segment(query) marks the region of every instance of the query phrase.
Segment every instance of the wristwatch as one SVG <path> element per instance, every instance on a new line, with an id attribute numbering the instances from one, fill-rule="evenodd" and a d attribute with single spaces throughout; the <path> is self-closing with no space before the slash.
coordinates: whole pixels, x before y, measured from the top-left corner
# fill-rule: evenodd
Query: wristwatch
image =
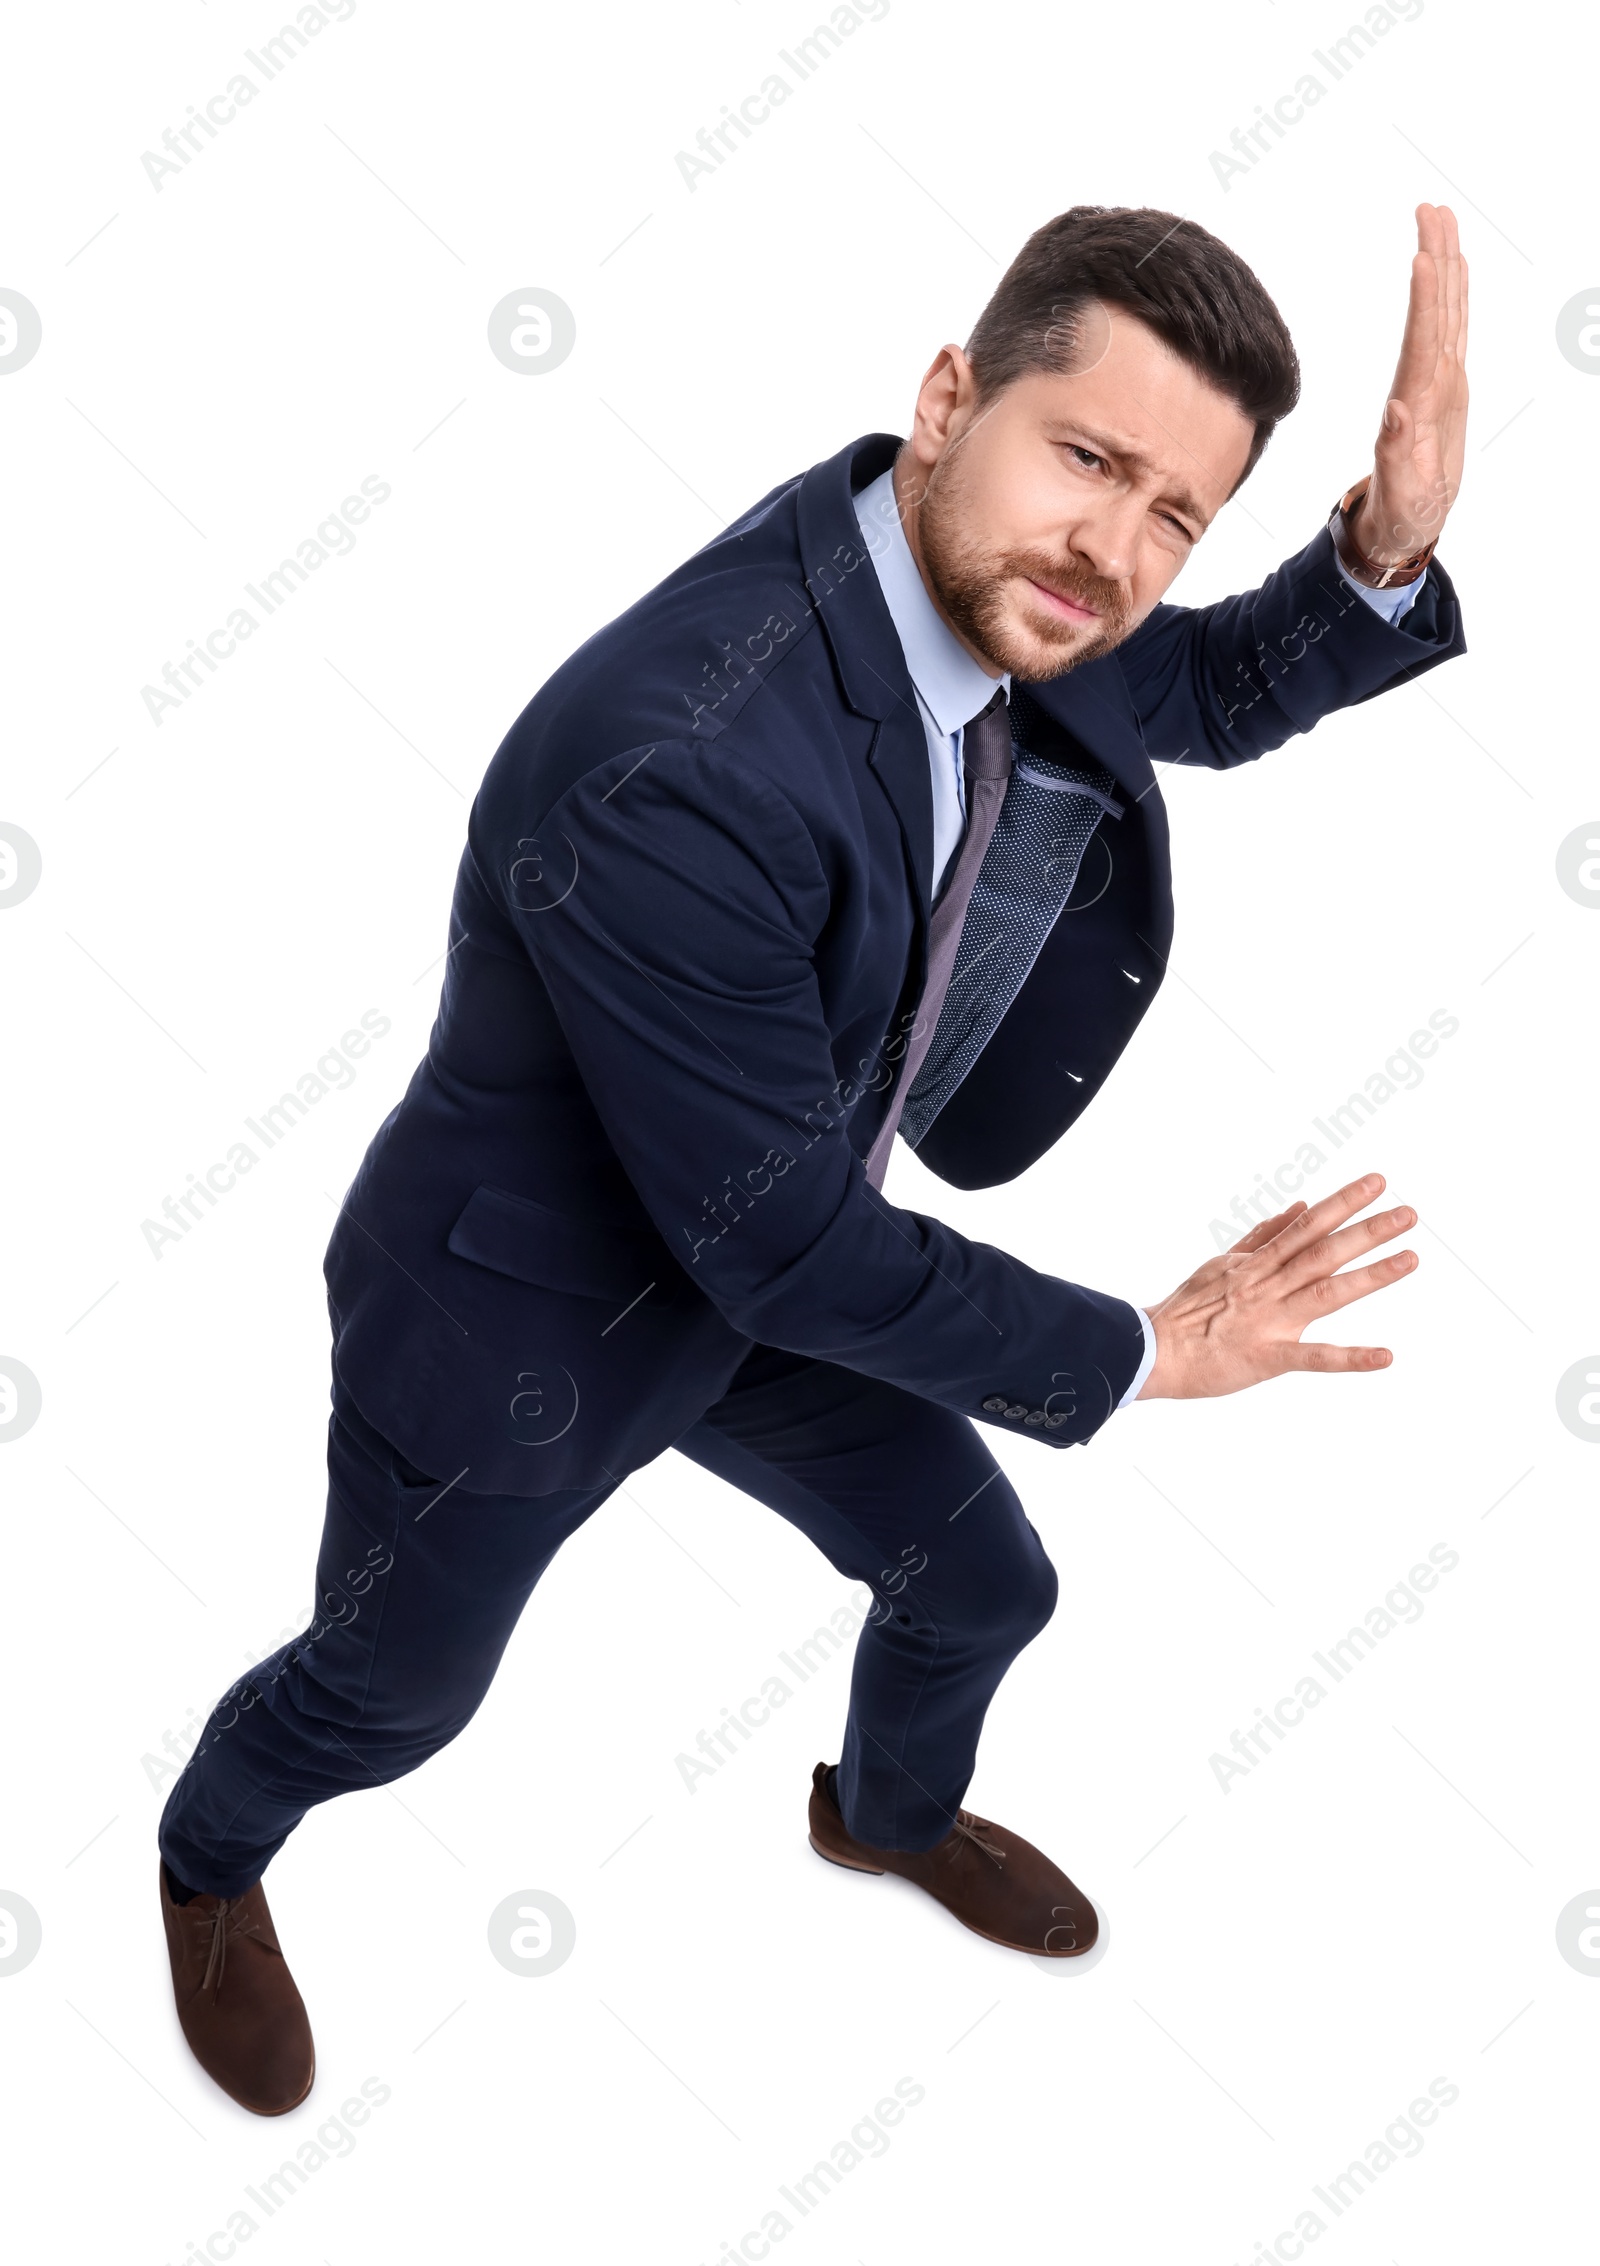
<path id="1" fill-rule="evenodd" d="M 1367 494 L 1371 477 L 1368 473 L 1349 488 L 1334 507 L 1327 524 L 1340 562 L 1353 579 L 1373 589 L 1388 589 L 1408 585 L 1425 573 L 1435 549 L 1435 542 L 1431 542 L 1423 549 L 1391 565 L 1383 566 L 1370 559 L 1358 548 L 1351 533 L 1350 516 Z"/>

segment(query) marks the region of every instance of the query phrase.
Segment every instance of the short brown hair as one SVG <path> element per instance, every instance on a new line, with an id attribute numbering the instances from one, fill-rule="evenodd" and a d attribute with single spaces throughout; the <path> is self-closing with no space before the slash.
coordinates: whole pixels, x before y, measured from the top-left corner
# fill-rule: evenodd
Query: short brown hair
<path id="1" fill-rule="evenodd" d="M 1299 397 L 1300 371 L 1292 340 L 1279 311 L 1251 269 L 1237 254 L 1198 224 L 1155 208 L 1073 207 L 1036 230 L 1013 261 L 981 314 L 965 349 L 984 401 L 1029 371 L 1071 369 L 1079 310 L 1094 299 L 1121 307 L 1139 319 L 1255 422 L 1254 438 L 1241 480 L 1253 469 L 1279 419 L 1293 409 Z"/>

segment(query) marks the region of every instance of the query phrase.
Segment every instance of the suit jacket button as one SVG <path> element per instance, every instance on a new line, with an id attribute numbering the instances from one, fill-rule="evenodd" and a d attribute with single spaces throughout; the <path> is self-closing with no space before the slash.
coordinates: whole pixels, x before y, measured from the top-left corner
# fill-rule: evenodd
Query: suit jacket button
<path id="1" fill-rule="evenodd" d="M 1004 1414 L 1008 1420 L 1016 1420 L 1024 1418 L 1027 1413 L 1024 1403 L 1013 1403 L 1005 1407 Z"/>
<path id="2" fill-rule="evenodd" d="M 997 1396 L 992 1396 L 982 1401 L 982 1408 L 988 1413 L 1004 1413 L 1007 1405 L 1003 1397 Z"/>
<path id="3" fill-rule="evenodd" d="M 1068 1419 L 1064 1415 L 1058 1413 L 1045 1416 L 1044 1421 L 1046 1428 L 1056 1429 L 1064 1425 Z"/>
<path id="4" fill-rule="evenodd" d="M 1028 1412 L 1024 1420 L 1026 1426 L 1035 1428 L 1043 1425 L 1046 1420 L 1044 1409 L 1035 1409 Z"/>

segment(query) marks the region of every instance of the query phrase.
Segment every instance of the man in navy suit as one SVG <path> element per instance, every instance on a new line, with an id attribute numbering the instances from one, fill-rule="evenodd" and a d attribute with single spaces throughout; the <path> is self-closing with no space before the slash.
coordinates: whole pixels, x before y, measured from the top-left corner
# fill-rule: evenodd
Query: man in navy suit
<path id="1" fill-rule="evenodd" d="M 1097 1938 L 1094 1905 L 1041 1850 L 962 1807 L 985 1710 L 1008 1665 L 1051 1615 L 1057 1577 L 983 1427 L 1076 1447 L 1134 1397 L 1219 1395 L 1295 1369 L 1375 1370 L 1388 1351 L 1300 1342 L 1308 1324 L 1404 1275 L 1415 1255 L 1370 1256 L 1415 1221 L 1406 1207 L 1359 1217 L 1384 1186 L 1376 1176 L 1266 1222 L 1151 1308 L 1045 1275 L 880 1194 L 895 1131 L 954 1186 L 989 1187 L 1032 1166 L 1095 1095 L 1161 983 L 1173 931 L 1166 826 L 1152 760 L 1233 765 L 1464 650 L 1453 586 L 1431 555 L 1462 464 L 1466 276 L 1449 210 L 1422 206 L 1405 339 L 1370 474 L 1261 589 L 1196 610 L 1163 602 L 1173 578 L 1298 396 L 1294 348 L 1262 285 L 1218 240 L 1164 212 L 1074 208 L 1029 239 L 963 349 L 947 345 L 922 381 L 909 438 L 871 433 L 778 487 L 571 655 L 512 726 L 475 799 L 455 894 L 442 1002 L 426 1055 L 349 1188 L 326 1260 L 335 1349 L 329 1495 L 312 1624 L 225 1695 L 165 1808 L 161 1892 L 181 2019 L 203 2066 L 245 2106 L 279 2114 L 310 2090 L 312 2038 L 260 1888 L 263 1869 L 310 1805 L 409 1772 L 467 1724 L 542 1568 L 631 1471 L 671 1446 L 792 1521 L 875 1600 L 858 1645 L 841 1760 L 814 1773 L 809 1837 L 832 1862 L 913 1879 L 990 1940 L 1041 1956 L 1083 1957 Z"/>

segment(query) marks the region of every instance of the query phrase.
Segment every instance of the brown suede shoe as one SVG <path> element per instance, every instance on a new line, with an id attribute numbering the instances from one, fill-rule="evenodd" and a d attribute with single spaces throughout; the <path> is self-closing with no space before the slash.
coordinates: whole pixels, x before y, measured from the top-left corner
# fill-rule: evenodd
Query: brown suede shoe
<path id="1" fill-rule="evenodd" d="M 927 1852 L 874 1849 L 852 1838 L 827 1784 L 829 1765 L 820 1761 L 814 1770 L 809 1812 L 809 1839 L 814 1851 L 835 1864 L 874 1874 L 891 1872 L 928 1891 L 967 1927 L 992 1942 L 1041 1957 L 1080 1958 L 1094 1947 L 1100 1927 L 1092 1903 L 1050 1859 L 1021 1837 L 961 1808 L 951 1833 Z"/>
<path id="2" fill-rule="evenodd" d="M 184 1906 L 171 1901 L 163 1865 L 158 1882 L 180 2025 L 188 2045 L 209 2076 L 240 2105 L 258 2115 L 277 2116 L 295 2108 L 308 2096 L 315 2074 L 314 2048 L 306 2010 L 278 1943 L 260 1881 L 232 1899 L 200 1893 Z"/>

